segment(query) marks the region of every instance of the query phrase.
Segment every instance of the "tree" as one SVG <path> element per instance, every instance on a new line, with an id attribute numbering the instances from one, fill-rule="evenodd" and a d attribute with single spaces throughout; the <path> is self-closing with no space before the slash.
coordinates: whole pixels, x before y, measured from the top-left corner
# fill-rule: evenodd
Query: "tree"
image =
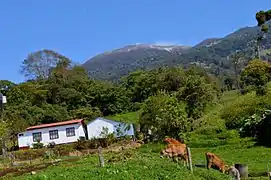
<path id="1" fill-rule="evenodd" d="M 258 26 L 260 26 L 264 25 L 267 21 L 271 20 L 271 10 L 267 10 L 269 11 L 260 11 L 256 13 L 256 19 L 258 23 Z"/>
<path id="2" fill-rule="evenodd" d="M 232 59 L 232 63 L 234 68 L 235 76 L 235 80 L 237 89 L 239 89 L 240 91 L 239 77 L 238 77 L 240 69 L 240 67 L 239 67 L 241 63 L 244 59 L 244 54 L 238 50 L 229 57 Z"/>
<path id="3" fill-rule="evenodd" d="M 258 94 L 262 90 L 270 79 L 271 77 L 271 68 L 270 63 L 259 60 L 256 59 L 249 62 L 245 69 L 242 71 L 241 76 L 241 80 L 244 85 L 247 89 L 252 88 L 252 90 L 256 90 Z"/>
<path id="4" fill-rule="evenodd" d="M 234 79 L 231 77 L 226 77 L 224 81 L 224 83 L 229 91 L 233 89 Z"/>
<path id="5" fill-rule="evenodd" d="M 156 77 L 157 88 L 160 90 L 164 90 L 169 93 L 171 93 L 177 91 L 184 83 L 185 72 L 181 67 L 171 68 L 165 67 L 167 68 L 161 68 L 161 69 L 157 71 L 157 79 Z"/>
<path id="6" fill-rule="evenodd" d="M 140 102 L 140 103 L 147 99 L 149 96 L 153 95 L 157 92 L 156 81 L 156 76 L 154 72 L 155 71 L 136 71 L 132 73 L 127 77 L 125 77 L 122 81 L 122 85 L 127 91 L 128 92 L 132 102 Z"/>
<path id="7" fill-rule="evenodd" d="M 4 94 L 6 94 L 7 91 L 11 88 L 15 86 L 16 84 L 10 81 L 6 80 L 0 80 L 0 92 Z"/>
<path id="8" fill-rule="evenodd" d="M 269 11 L 260 11 L 256 13 L 256 19 L 258 23 L 258 27 L 261 27 L 261 29 L 258 35 L 257 39 L 256 43 L 257 41 L 257 51 L 258 59 L 261 59 L 260 52 L 260 44 L 264 38 L 265 34 L 268 32 L 269 28 L 269 26 L 265 23 L 271 19 L 271 10 L 267 10 Z"/>
<path id="9" fill-rule="evenodd" d="M 157 135 L 160 139 L 167 135 L 173 137 L 178 138 L 179 134 L 185 132 L 189 130 L 189 123 L 187 120 L 187 114 L 185 110 L 185 103 L 178 101 L 176 97 L 169 95 L 165 93 L 161 92 L 154 96 L 149 97 L 144 103 L 140 111 L 140 124 L 141 130 L 147 133 L 148 129 L 152 130 L 152 134 Z"/>
<path id="10" fill-rule="evenodd" d="M 59 62 L 70 62 L 70 60 L 66 57 L 54 51 L 45 49 L 32 53 L 30 53 L 27 58 L 23 61 L 23 63 L 21 67 L 21 71 L 27 78 L 32 79 L 41 79 L 48 78 L 49 75 L 53 68 L 55 68 Z"/>
<path id="11" fill-rule="evenodd" d="M 187 71 L 186 72 L 185 81 L 184 85 L 180 88 L 176 94 L 178 99 L 181 101 L 186 102 L 187 105 L 186 108 L 188 115 L 189 118 L 197 119 L 197 118 L 201 117 L 202 114 L 207 104 L 213 100 L 213 99 L 217 94 L 217 89 L 215 84 L 206 74 L 204 75 L 203 76 L 204 72 L 197 71 L 197 69 L 191 69 Z"/>
<path id="12" fill-rule="evenodd" d="M 102 116 L 102 114 L 99 108 L 96 107 L 92 108 L 94 107 L 82 107 L 78 109 L 76 109 L 71 111 L 71 113 L 73 117 L 73 118 L 80 119 L 84 119 L 88 121 L 92 120 L 98 117 Z"/>

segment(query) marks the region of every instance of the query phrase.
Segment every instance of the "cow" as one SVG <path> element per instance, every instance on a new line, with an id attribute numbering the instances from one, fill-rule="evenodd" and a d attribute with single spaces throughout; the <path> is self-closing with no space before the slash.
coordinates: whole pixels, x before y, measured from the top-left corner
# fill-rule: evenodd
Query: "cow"
<path id="1" fill-rule="evenodd" d="M 168 144 L 165 149 L 162 150 L 160 154 L 161 154 L 161 157 L 165 156 L 169 158 L 173 158 L 173 161 L 176 157 L 178 160 L 178 158 L 185 161 L 184 163 L 187 163 L 188 161 L 188 159 L 186 149 L 186 144 L 183 144 L 176 140 L 172 138 L 165 138 L 165 140 L 164 141 L 168 143 Z"/>
<path id="2" fill-rule="evenodd" d="M 218 168 L 220 172 L 221 171 L 222 173 L 226 173 L 225 172 L 228 168 L 228 166 L 223 162 L 225 161 L 221 160 L 218 156 L 217 157 L 214 153 L 208 152 L 204 155 L 206 155 L 207 164 L 207 168 L 208 170 L 212 167 Z"/>
<path id="3" fill-rule="evenodd" d="M 176 144 L 174 145 L 182 144 L 182 143 L 175 139 L 173 138 L 168 138 L 170 137 L 166 138 L 165 137 L 164 141 L 169 144 Z"/>

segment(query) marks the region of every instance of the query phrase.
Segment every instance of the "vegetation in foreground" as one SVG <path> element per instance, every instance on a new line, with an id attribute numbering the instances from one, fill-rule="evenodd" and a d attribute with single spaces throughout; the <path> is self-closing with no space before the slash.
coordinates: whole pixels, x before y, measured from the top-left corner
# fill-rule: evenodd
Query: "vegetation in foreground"
<path id="1" fill-rule="evenodd" d="M 104 168 L 97 167 L 99 163 L 97 155 L 93 155 L 86 157 L 82 157 L 78 162 L 66 162 L 43 170 L 35 175 L 26 174 L 22 176 L 11 178 L 14 179 L 27 179 L 31 180 L 54 179 L 101 179 L 168 179 L 207 180 L 224 180 L 229 178 L 226 175 L 212 169 L 208 171 L 205 167 L 201 167 L 206 164 L 204 153 L 208 151 L 214 152 L 218 155 L 230 165 L 233 163 L 244 163 L 248 165 L 250 175 L 254 176 L 254 179 L 268 179 L 266 174 L 267 170 L 267 164 L 271 159 L 270 155 L 271 151 L 270 149 L 262 147 L 254 147 L 252 141 L 242 139 L 239 144 L 228 144 L 223 146 L 219 146 L 211 148 L 191 148 L 192 154 L 193 164 L 199 167 L 194 167 L 194 173 L 192 174 L 183 166 L 182 161 L 178 164 L 168 159 L 164 158 L 165 159 L 160 158 L 159 153 L 164 144 L 154 144 L 152 143 L 144 145 L 138 150 L 127 150 L 117 153 L 109 153 L 105 154 L 106 164 Z M 10 175 L 2 179 L 11 179 Z"/>

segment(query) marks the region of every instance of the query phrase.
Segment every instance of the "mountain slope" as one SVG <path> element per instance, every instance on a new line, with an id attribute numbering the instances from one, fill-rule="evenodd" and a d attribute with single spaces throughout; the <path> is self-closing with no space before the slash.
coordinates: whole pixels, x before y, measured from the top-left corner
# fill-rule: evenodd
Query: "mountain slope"
<path id="1" fill-rule="evenodd" d="M 83 64 L 83 66 L 89 72 L 90 76 L 101 79 L 114 79 L 126 75 L 130 72 L 139 69 L 151 67 L 152 68 L 160 66 L 160 63 L 165 64 L 157 59 L 168 59 L 168 57 L 181 55 L 184 52 L 190 49 L 190 47 L 180 46 L 166 46 L 156 45 L 138 44 L 135 45 L 131 45 L 95 56 Z"/>
<path id="2" fill-rule="evenodd" d="M 226 58 L 237 50 L 241 50 L 246 53 L 247 59 L 252 58 L 255 54 L 256 40 L 259 29 L 258 27 L 244 27 L 222 38 L 213 38 L 207 39 L 198 44 L 193 47 L 181 46 L 175 45 L 169 46 L 149 44 L 140 44 L 125 46 L 125 47 L 101 54 L 92 58 L 84 63 L 83 67 L 88 71 L 90 76 L 98 79 L 111 80 L 115 80 L 133 71 L 140 69 L 150 69 L 166 65 L 170 66 L 179 65 L 187 66 L 192 63 L 201 63 L 204 67 L 209 68 L 215 74 L 220 66 L 226 71 L 230 71 L 230 62 Z M 269 32 L 262 43 L 264 49 L 271 49 L 271 33 Z"/>

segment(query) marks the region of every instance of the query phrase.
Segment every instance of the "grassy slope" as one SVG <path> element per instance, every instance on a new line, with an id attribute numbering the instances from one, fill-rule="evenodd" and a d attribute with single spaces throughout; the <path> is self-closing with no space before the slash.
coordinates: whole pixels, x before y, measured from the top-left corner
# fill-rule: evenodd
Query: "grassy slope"
<path id="1" fill-rule="evenodd" d="M 101 168 L 97 167 L 98 163 L 98 158 L 95 156 L 86 157 L 75 163 L 66 163 L 55 167 L 51 167 L 35 175 L 26 175 L 14 178 L 15 179 L 37 179 L 72 179 L 123 179 L 177 179 L 198 180 L 202 179 L 211 180 L 223 180 L 228 178 L 226 176 L 215 170 L 208 171 L 206 168 L 194 167 L 194 173 L 192 176 L 188 170 L 183 167 L 182 164 L 177 164 L 167 159 L 159 159 L 159 152 L 163 145 L 157 144 L 148 144 L 135 151 L 129 151 L 129 153 L 115 154 L 106 154 L 104 159 L 108 160 L 114 156 L 117 160 L 114 164 L 113 162 L 107 163 L 105 168 Z M 250 143 L 246 142 L 246 146 L 238 144 L 234 146 L 223 146 L 212 148 L 191 148 L 192 154 L 193 164 L 201 165 L 206 164 L 204 154 L 207 151 L 215 152 L 229 164 L 234 163 L 244 163 L 248 164 L 250 173 L 255 174 L 267 171 L 266 166 L 268 161 L 271 161 L 271 155 L 270 157 L 271 150 L 263 147 L 250 147 Z M 127 159 L 119 158 L 126 155 Z M 261 177 L 260 179 L 266 179 L 268 178 Z M 10 177 L 6 178 L 10 180 Z"/>
<path id="2" fill-rule="evenodd" d="M 128 112 L 130 113 L 118 114 L 114 116 L 110 116 L 106 117 L 106 118 L 118 121 L 130 123 L 135 123 L 136 125 L 139 121 L 139 113 L 137 112 Z"/>

